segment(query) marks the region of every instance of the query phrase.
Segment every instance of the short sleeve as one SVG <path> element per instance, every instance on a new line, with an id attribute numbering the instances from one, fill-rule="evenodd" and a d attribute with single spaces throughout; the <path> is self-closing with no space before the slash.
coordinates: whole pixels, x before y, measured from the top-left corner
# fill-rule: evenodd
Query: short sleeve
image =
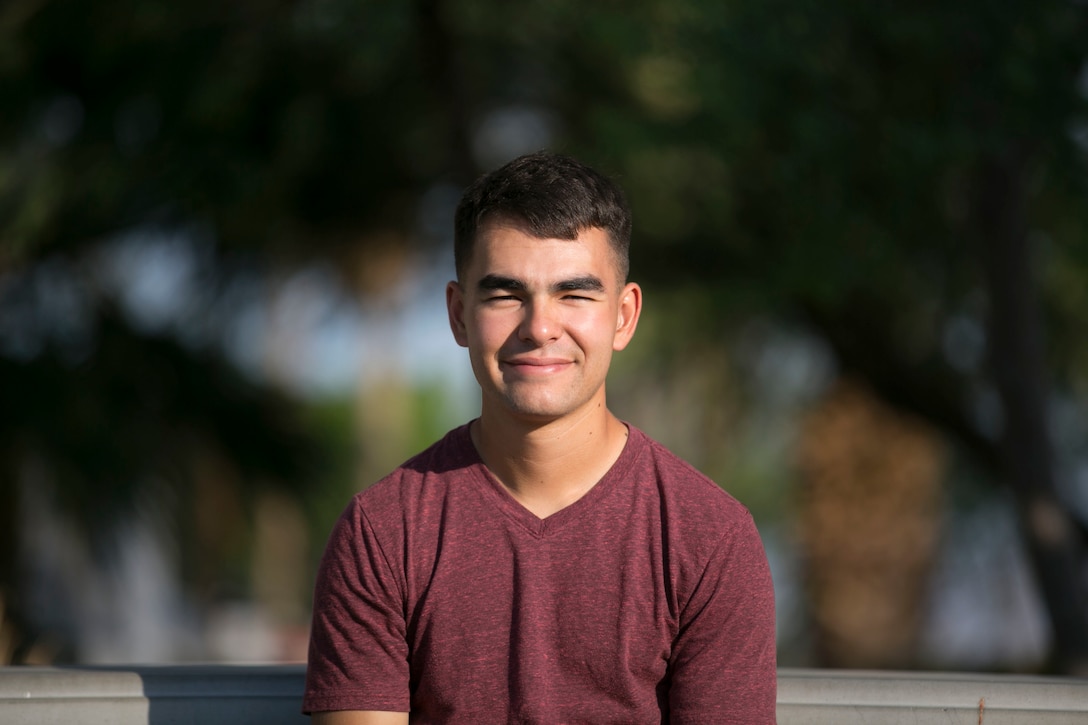
<path id="1" fill-rule="evenodd" d="M 746 516 L 724 534 L 681 613 L 680 624 L 669 662 L 669 722 L 675 725 L 712 722 L 763 725 L 776 722 L 776 652 L 773 584 L 762 543 L 750 515 Z"/>
<path id="2" fill-rule="evenodd" d="M 334 526 L 317 575 L 303 709 L 305 713 L 338 710 L 384 710 L 408 712 L 410 700 L 408 650 L 406 638 L 404 583 L 368 521 L 358 495 Z"/>

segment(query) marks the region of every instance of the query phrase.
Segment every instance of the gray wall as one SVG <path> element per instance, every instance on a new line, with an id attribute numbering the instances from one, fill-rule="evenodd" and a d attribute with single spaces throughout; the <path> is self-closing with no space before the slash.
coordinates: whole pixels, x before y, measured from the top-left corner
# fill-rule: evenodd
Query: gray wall
<path id="1" fill-rule="evenodd" d="M 299 711 L 303 679 L 302 665 L 246 666 L 193 666 L 98 667 L 94 668 L 0 668 L 0 723 L 7 725 L 99 724 L 107 725 L 247 725 L 296 725 L 309 722 Z M 962 723 L 966 725 L 1085 725 L 1088 721 L 1088 680 L 1016 676 L 836 671 L 783 669 L 779 673 L 778 725 L 917 725 Z"/>

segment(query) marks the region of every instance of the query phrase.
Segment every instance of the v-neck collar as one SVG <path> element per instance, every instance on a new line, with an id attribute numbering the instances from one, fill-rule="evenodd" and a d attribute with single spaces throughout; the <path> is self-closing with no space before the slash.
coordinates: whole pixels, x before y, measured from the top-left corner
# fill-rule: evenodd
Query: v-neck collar
<path id="1" fill-rule="evenodd" d="M 471 423 L 463 426 L 459 432 L 463 439 L 463 444 L 472 457 L 472 471 L 485 496 L 506 516 L 536 538 L 544 538 L 577 520 L 593 509 L 596 502 L 607 495 L 616 480 L 622 479 L 632 464 L 637 446 L 633 445 L 633 439 L 638 434 L 637 429 L 624 423 L 628 430 L 628 436 L 618 458 L 603 476 L 582 496 L 567 506 L 544 518 L 540 518 L 519 502 L 491 472 L 481 458 L 472 441 L 469 431 Z"/>

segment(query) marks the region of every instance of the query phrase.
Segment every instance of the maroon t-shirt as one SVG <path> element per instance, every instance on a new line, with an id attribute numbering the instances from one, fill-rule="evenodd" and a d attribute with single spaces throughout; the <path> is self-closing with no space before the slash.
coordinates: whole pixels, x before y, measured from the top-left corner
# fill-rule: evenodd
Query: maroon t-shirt
<path id="1" fill-rule="evenodd" d="M 409 710 L 412 723 L 497 723 L 739 723 L 755 725 L 775 722 L 776 677 L 773 588 L 761 543 L 748 510 L 704 476 L 632 426 L 625 449 L 610 471 L 581 500 L 542 520 L 521 506 L 484 467 L 464 425 L 353 499 L 333 530 L 317 580 L 304 710 Z"/>

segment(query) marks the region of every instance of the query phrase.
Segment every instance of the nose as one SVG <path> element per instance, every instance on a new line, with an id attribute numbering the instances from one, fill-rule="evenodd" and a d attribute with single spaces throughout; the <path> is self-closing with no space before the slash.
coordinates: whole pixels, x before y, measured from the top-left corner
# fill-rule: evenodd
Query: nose
<path id="1" fill-rule="evenodd" d="M 560 325 L 554 310 L 545 302 L 534 301 L 527 304 L 524 309 L 524 316 L 518 330 L 520 339 L 538 346 L 542 346 L 557 339 L 559 335 Z"/>

